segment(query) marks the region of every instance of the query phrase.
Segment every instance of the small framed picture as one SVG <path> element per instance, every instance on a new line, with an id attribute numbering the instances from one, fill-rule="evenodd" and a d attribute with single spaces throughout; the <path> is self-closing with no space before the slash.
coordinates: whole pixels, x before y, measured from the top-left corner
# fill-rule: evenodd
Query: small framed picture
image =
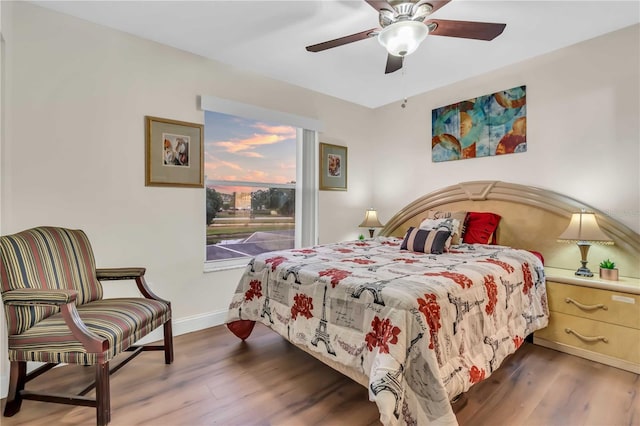
<path id="1" fill-rule="evenodd" d="M 146 116 L 146 167 L 145 186 L 204 187 L 203 153 L 204 125 L 155 117 Z"/>
<path id="2" fill-rule="evenodd" d="M 347 147 L 323 143 L 320 143 L 320 179 L 319 190 L 338 190 L 347 191 Z"/>

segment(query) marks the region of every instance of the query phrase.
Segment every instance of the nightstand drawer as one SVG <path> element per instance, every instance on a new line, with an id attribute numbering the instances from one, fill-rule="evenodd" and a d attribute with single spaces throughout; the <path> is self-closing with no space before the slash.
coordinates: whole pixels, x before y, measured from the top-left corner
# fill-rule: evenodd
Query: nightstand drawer
<path id="1" fill-rule="evenodd" d="M 563 313 L 633 328 L 640 329 L 640 296 L 632 294 L 566 284 L 547 281 L 547 289 L 550 311 Z"/>
<path id="2" fill-rule="evenodd" d="M 621 359 L 636 364 L 640 364 L 640 330 L 582 318 L 557 312 L 551 312 L 548 327 L 535 332 L 535 337 L 606 355 L 611 357 Z"/>

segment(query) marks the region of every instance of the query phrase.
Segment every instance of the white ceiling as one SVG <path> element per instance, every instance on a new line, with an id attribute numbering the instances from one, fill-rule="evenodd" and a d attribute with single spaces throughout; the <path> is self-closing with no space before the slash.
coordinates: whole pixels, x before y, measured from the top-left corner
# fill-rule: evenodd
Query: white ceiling
<path id="1" fill-rule="evenodd" d="M 507 23 L 502 35 L 490 42 L 437 36 L 429 36 L 414 54 L 406 57 L 404 69 L 385 76 L 386 53 L 374 37 L 317 53 L 306 52 L 305 46 L 378 27 L 378 12 L 362 0 L 286 1 L 255 0 L 251 1 L 229 1 L 34 1 L 38 5 L 142 37 L 265 76 L 280 80 L 368 107 L 374 108 L 443 86 L 619 29 L 640 22 L 640 4 L 637 0 L 615 1 L 518 1 L 454 0 L 434 13 L 432 18 Z"/>

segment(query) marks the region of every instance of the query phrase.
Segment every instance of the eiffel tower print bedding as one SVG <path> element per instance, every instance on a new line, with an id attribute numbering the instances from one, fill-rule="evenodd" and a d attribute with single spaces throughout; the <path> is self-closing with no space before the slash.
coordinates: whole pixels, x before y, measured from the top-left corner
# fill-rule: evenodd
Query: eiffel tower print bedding
<path id="1" fill-rule="evenodd" d="M 519 348 L 527 335 L 548 325 L 548 313 L 543 265 L 538 257 L 528 251 L 493 245 L 455 245 L 442 255 L 401 250 L 402 239 L 390 237 L 377 238 L 265 253 L 254 258 L 247 267 L 230 304 L 227 324 L 232 331 L 240 320 L 261 322 L 298 346 L 366 375 L 369 380 L 369 398 L 377 403 L 382 423 L 386 425 L 457 424 L 450 401 L 476 383 L 490 376 L 507 356 Z"/>

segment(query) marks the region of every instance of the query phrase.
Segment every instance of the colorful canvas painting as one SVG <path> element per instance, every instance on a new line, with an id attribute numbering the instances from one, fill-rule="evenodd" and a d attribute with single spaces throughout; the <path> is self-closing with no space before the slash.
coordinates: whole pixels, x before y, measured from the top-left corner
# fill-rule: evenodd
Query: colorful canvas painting
<path id="1" fill-rule="evenodd" d="M 526 135 L 526 86 L 517 87 L 438 108 L 432 111 L 432 162 L 439 162 L 471 158 L 526 152 L 527 148 Z"/>

